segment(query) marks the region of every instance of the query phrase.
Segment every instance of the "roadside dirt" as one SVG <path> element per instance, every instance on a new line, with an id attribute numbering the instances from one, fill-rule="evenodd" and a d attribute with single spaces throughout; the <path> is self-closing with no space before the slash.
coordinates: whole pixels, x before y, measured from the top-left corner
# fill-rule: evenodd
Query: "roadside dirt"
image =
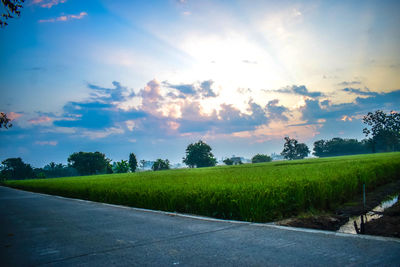
<path id="1" fill-rule="evenodd" d="M 363 207 L 363 199 L 361 194 L 349 202 L 337 208 L 335 212 L 321 215 L 313 215 L 291 218 L 276 222 L 275 223 L 279 225 L 297 227 L 317 229 L 324 230 L 337 231 L 342 225 L 348 221 L 350 217 L 361 215 L 366 211 L 371 210 L 378 205 L 388 197 L 400 193 L 400 180 L 381 186 L 370 192 L 366 192 L 366 208 Z M 391 208 L 385 210 L 383 217 L 369 222 L 365 225 L 366 234 L 399 237 L 400 229 L 400 205 L 399 202 Z"/>

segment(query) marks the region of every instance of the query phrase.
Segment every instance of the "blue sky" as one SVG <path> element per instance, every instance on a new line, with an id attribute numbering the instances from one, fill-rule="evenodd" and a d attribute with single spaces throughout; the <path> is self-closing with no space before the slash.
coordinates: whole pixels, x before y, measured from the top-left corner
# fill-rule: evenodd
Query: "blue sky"
<path id="1" fill-rule="evenodd" d="M 129 153 L 135 152 L 139 159 L 153 160 L 157 158 L 166 158 L 175 163 L 181 162 L 186 146 L 190 143 L 202 139 L 211 145 L 218 159 L 234 155 L 250 158 L 257 153 L 279 153 L 282 149 L 284 135 L 296 138 L 312 147 L 313 141 L 337 137 L 362 139 L 362 116 L 376 109 L 400 111 L 400 15 L 400 3 L 396 1 L 234 1 L 201 0 L 128 1 L 27 0 L 19 18 L 10 20 L 8 26 L 0 30 L 0 86 L 1 92 L 0 109 L 12 118 L 14 126 L 8 130 L 0 129 L 3 142 L 0 148 L 0 161 L 10 157 L 20 157 L 38 168 L 52 161 L 65 163 L 71 153 L 79 151 L 101 151 L 114 161 L 128 158 Z"/>

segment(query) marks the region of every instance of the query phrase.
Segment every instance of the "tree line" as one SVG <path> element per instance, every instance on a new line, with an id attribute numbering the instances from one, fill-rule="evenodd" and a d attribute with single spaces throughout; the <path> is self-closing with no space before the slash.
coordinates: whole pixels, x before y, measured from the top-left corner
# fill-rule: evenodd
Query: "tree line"
<path id="1" fill-rule="evenodd" d="M 68 165 L 58 164 L 52 162 L 41 168 L 32 168 L 30 164 L 24 163 L 21 158 L 9 158 L 3 161 L 0 167 L 0 179 L 52 178 L 53 177 L 63 177 L 70 176 L 135 172 L 138 166 L 138 162 L 135 153 L 129 153 L 129 159 L 112 163 L 103 153 L 97 152 L 76 152 L 67 157 Z M 393 111 L 387 114 L 379 110 L 374 113 L 370 112 L 363 118 L 363 122 L 368 126 L 362 132 L 369 138 L 359 141 L 356 139 L 344 139 L 337 137 L 330 140 L 319 140 L 314 142 L 313 155 L 319 157 L 324 157 L 381 152 L 400 151 L 400 114 Z M 185 156 L 181 161 L 191 168 L 211 167 L 216 165 L 217 161 L 212 152 L 212 148 L 207 144 L 201 140 L 188 145 L 185 151 Z M 289 160 L 302 159 L 306 157 L 311 153 L 307 145 L 289 137 L 284 137 L 285 142 L 281 154 L 284 158 Z M 151 170 L 156 171 L 170 169 L 170 163 L 168 159 L 158 159 L 152 163 Z M 250 159 L 252 163 L 268 162 L 273 159 L 265 154 L 257 154 Z M 5 113 L 0 113 L 0 127 L 6 128 L 11 127 L 10 122 Z M 240 157 L 232 157 L 222 161 L 227 165 L 242 164 Z M 146 161 L 141 159 L 140 163 L 144 168 Z"/>

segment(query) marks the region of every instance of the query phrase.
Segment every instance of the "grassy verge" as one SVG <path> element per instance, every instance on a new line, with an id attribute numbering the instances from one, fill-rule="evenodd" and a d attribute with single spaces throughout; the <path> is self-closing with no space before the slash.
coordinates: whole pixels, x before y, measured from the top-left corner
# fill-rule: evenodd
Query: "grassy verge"
<path id="1" fill-rule="evenodd" d="M 259 222 L 271 221 L 313 210 L 330 210 L 350 199 L 361 191 L 362 183 L 366 183 L 367 190 L 371 190 L 377 186 L 400 178 L 400 153 L 376 154 L 276 162 L 196 169 L 186 169 L 152 172 L 90 176 L 82 177 L 10 181 L 6 181 L 5 185 L 32 191 L 123 205 L 169 211 L 175 211 L 227 219 L 234 219 Z"/>

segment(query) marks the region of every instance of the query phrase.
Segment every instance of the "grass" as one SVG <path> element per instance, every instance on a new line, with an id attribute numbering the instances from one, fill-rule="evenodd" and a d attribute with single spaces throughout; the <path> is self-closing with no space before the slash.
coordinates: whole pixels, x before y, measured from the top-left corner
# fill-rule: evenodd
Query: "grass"
<path id="1" fill-rule="evenodd" d="M 361 191 L 364 181 L 369 192 L 380 185 L 400 178 L 400 153 L 375 154 L 276 162 L 195 169 L 184 169 L 164 171 L 120 174 L 73 177 L 65 178 L 25 180 L 4 181 L 5 185 L 26 190 L 89 200 L 158 210 L 171 211 L 202 215 L 226 219 L 233 219 L 258 222 L 271 221 L 315 210 L 328 211 L 352 198 Z"/>

